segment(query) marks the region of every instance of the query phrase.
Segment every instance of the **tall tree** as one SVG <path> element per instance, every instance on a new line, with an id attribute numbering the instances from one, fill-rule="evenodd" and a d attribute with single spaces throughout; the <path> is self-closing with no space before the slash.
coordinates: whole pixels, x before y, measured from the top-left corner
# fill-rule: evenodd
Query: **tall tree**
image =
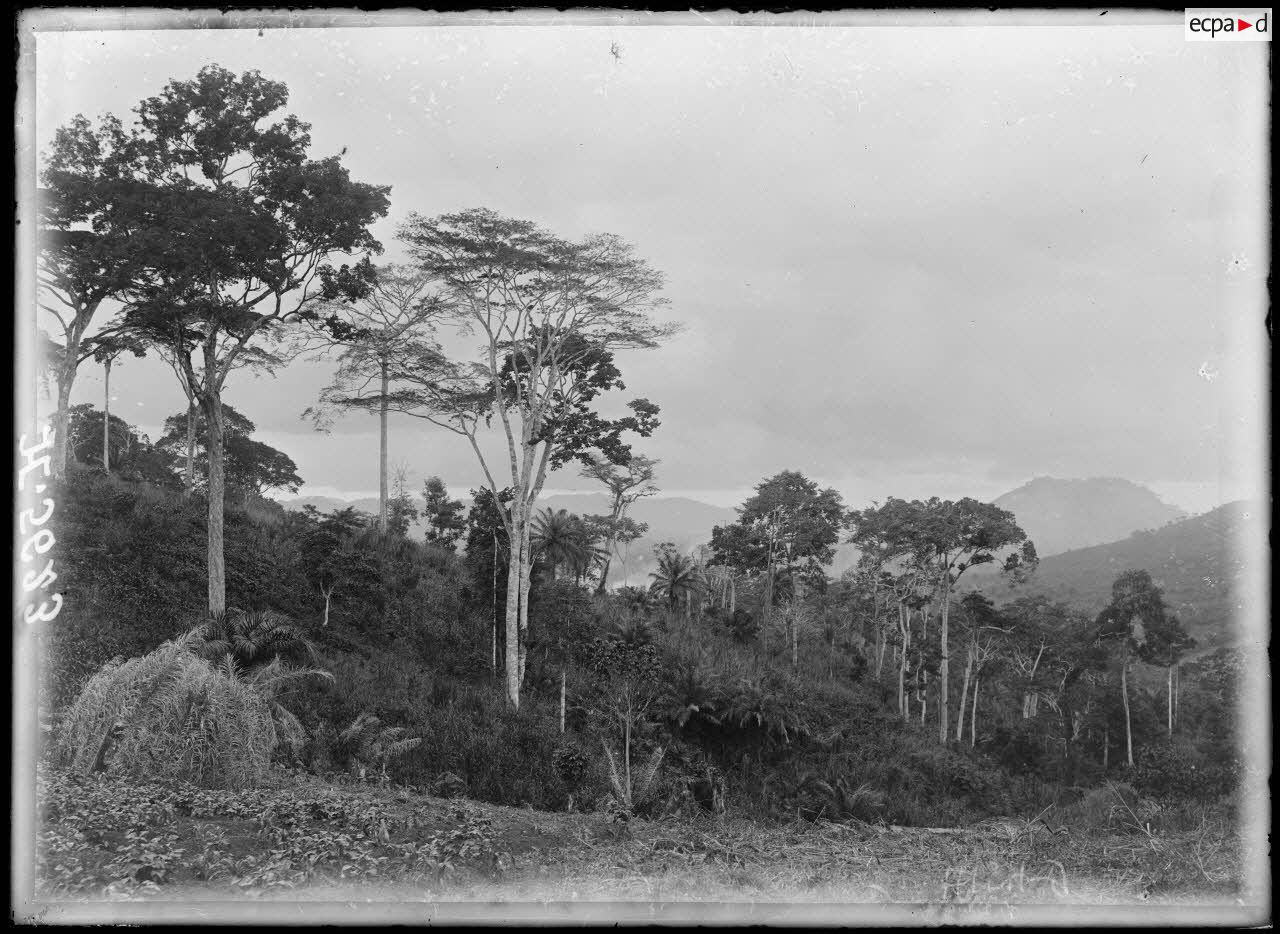
<path id="1" fill-rule="evenodd" d="M 491 624 L 491 669 L 495 680 L 498 674 L 499 658 L 499 625 L 498 606 L 506 606 L 506 576 L 499 576 L 499 568 L 509 566 L 511 552 L 508 528 L 510 524 L 508 510 L 514 494 L 505 488 L 496 497 L 487 487 L 471 491 L 472 505 L 467 514 L 467 534 L 465 546 L 465 560 L 471 571 L 475 593 L 482 595 L 481 604 L 489 604 Z"/>
<path id="2" fill-rule="evenodd" d="M 467 527 L 464 504 L 459 500 L 449 498 L 447 489 L 440 477 L 432 476 L 425 481 L 423 491 L 424 508 L 422 514 L 427 523 L 426 540 L 453 551 Z"/>
<path id="3" fill-rule="evenodd" d="M 700 598 L 705 588 L 705 583 L 699 566 L 693 557 L 679 553 L 671 543 L 663 543 L 655 547 L 658 568 L 649 575 L 653 578 L 649 591 L 664 602 L 669 610 L 673 611 L 683 606 L 687 622 L 690 618 L 693 601 Z"/>
<path id="4" fill-rule="evenodd" d="M 610 495 L 610 510 L 601 524 L 605 532 L 605 547 L 606 553 L 597 589 L 598 593 L 605 593 L 612 556 L 616 553 L 620 533 L 624 531 L 623 523 L 627 508 L 640 498 L 653 495 L 659 490 L 653 482 L 658 461 L 639 454 L 633 454 L 625 465 L 616 465 L 604 457 L 590 456 L 581 472 L 582 476 L 594 479 L 606 486 Z"/>
<path id="5" fill-rule="evenodd" d="M 127 352 L 139 357 L 145 356 L 146 345 L 132 335 L 108 332 L 84 341 L 84 345 L 91 351 L 94 359 L 104 367 L 104 410 L 103 459 L 104 469 L 110 471 L 110 448 L 107 428 L 110 417 L 110 377 L 113 364 Z"/>
<path id="6" fill-rule="evenodd" d="M 39 308 L 56 318 L 61 334 L 53 366 L 58 391 L 54 422 L 55 448 L 52 463 L 55 476 L 61 476 L 67 461 L 70 396 L 79 365 L 94 355 L 96 348 L 83 346 L 104 303 L 121 295 L 132 282 L 139 260 L 129 206 L 139 193 L 123 167 L 128 155 L 129 137 L 117 118 L 105 116 L 96 129 L 83 115 L 77 115 L 69 125 L 57 129 L 41 175 L 37 201 L 39 256 L 37 279 Z"/>
<path id="7" fill-rule="evenodd" d="M 558 568 L 563 565 L 574 568 L 585 563 L 590 556 L 590 545 L 586 538 L 580 518 L 563 509 L 545 509 L 534 518 L 532 536 L 532 551 L 535 561 L 540 555 L 547 563 L 552 581 L 556 579 Z"/>
<path id="8" fill-rule="evenodd" d="M 197 401 L 195 387 L 203 378 L 198 361 L 192 361 L 189 349 L 180 345 L 156 345 L 157 353 L 174 374 L 187 399 L 184 486 L 185 493 L 189 495 L 197 488 L 196 466 L 197 454 L 197 427 L 200 422 L 200 408 Z M 235 362 L 234 368 L 241 369 L 248 368 L 262 373 L 274 375 L 276 369 L 286 362 L 282 355 L 261 347 L 246 346 Z M 169 425 L 166 421 L 166 435 L 170 433 Z M 194 378 L 190 382 L 187 377 L 188 371 Z M 188 366 L 182 365 L 184 355 Z"/>
<path id="9" fill-rule="evenodd" d="M 256 425 L 228 403 L 222 405 L 223 435 L 223 476 L 225 489 L 237 495 L 245 502 L 277 489 L 296 493 L 303 481 L 297 474 L 297 466 L 288 455 L 252 437 Z M 165 421 L 165 433 L 157 442 L 157 447 L 176 458 L 186 450 L 193 453 L 194 486 L 208 494 L 211 469 L 209 420 L 202 410 L 191 425 L 188 412 L 170 415 Z M 194 449 L 188 447 L 188 439 L 194 440 Z"/>
<path id="10" fill-rule="evenodd" d="M 784 471 L 757 484 L 755 494 L 739 508 L 740 519 L 732 525 L 715 527 L 712 532 L 711 547 L 714 561 L 760 576 L 764 582 L 762 610 L 767 623 L 776 595 L 776 586 L 780 573 L 789 581 L 821 586 L 826 580 L 824 567 L 831 562 L 846 517 L 840 493 L 830 488 L 823 490 L 797 471 Z"/>
<path id="11" fill-rule="evenodd" d="M 290 324 L 319 318 L 318 299 L 357 294 L 368 284 L 364 265 L 335 274 L 325 261 L 334 254 L 365 254 L 382 249 L 367 228 L 389 210 L 388 188 L 353 182 L 337 156 L 308 160 L 309 126 L 291 114 L 265 124 L 288 101 L 287 87 L 252 71 L 240 76 L 212 64 L 188 81 L 171 81 L 159 95 L 142 101 L 135 110 L 138 124 L 129 134 L 119 172 L 146 195 L 135 200 L 133 248 L 141 266 L 128 290 L 124 327 L 171 353 L 208 424 L 208 600 L 211 613 L 221 613 L 227 604 L 223 548 L 224 462 L 225 440 L 221 402 L 227 378 L 249 348 L 277 340 Z"/>
<path id="12" fill-rule="evenodd" d="M 917 513 L 919 518 L 918 539 L 937 576 L 941 595 L 939 643 L 939 741 L 947 743 L 950 705 L 949 688 L 949 620 L 950 598 L 954 585 L 968 568 L 994 561 L 998 553 L 1026 542 L 1026 533 L 1019 527 L 1013 514 L 996 506 L 968 498 L 953 502 L 934 497 L 918 506 Z M 1011 569 L 1022 563 L 1023 556 L 1015 552 L 1007 566 Z M 1034 560 L 1034 549 L 1026 551 L 1026 561 Z"/>
<path id="13" fill-rule="evenodd" d="M 372 578 L 376 575 L 376 569 L 363 549 L 355 547 L 358 534 L 364 526 L 357 512 L 350 507 L 321 518 L 312 507 L 307 515 L 315 525 L 302 539 L 301 548 L 305 574 L 324 599 L 322 626 L 328 628 L 332 598 L 337 590 L 356 580 Z"/>
<path id="14" fill-rule="evenodd" d="M 387 520 L 384 527 L 380 529 L 383 533 L 403 538 L 408 535 L 409 529 L 420 517 L 420 512 L 409 492 L 406 466 L 400 465 L 395 469 L 392 481 L 392 492 L 387 502 Z"/>
<path id="15" fill-rule="evenodd" d="M 104 454 L 111 470 L 124 479 L 151 483 L 161 487 L 172 489 L 178 484 L 173 470 L 174 460 L 168 453 L 150 444 L 148 437 L 115 415 L 106 416 L 88 403 L 71 406 L 68 415 L 68 446 L 70 458 L 82 463 L 95 465 L 104 463 Z M 104 453 L 103 446 L 104 432 L 108 440 L 109 450 Z"/>
<path id="16" fill-rule="evenodd" d="M 319 427 L 327 427 L 338 413 L 358 408 L 379 415 L 379 527 L 387 531 L 389 477 L 388 462 L 388 402 L 392 389 L 393 360 L 420 360 L 440 352 L 432 337 L 437 319 L 444 313 L 441 304 L 429 294 L 430 277 L 413 267 L 391 265 L 373 268 L 372 281 L 356 301 L 331 301 L 324 305 L 329 315 L 317 324 L 318 340 L 328 348 L 341 348 L 335 378 L 321 393 L 320 405 L 306 410 L 304 417 L 311 416 Z"/>
<path id="17" fill-rule="evenodd" d="M 532 565 L 531 540 L 533 511 L 548 472 L 596 450 L 615 463 L 627 463 L 631 449 L 620 440 L 625 430 L 647 437 L 656 426 L 657 407 L 643 399 L 631 402 L 632 416 L 607 421 L 590 408 L 601 392 L 624 388 L 612 354 L 618 348 L 652 348 L 675 329 L 655 323 L 650 316 L 665 300 L 657 296 L 663 279 L 617 237 L 597 234 L 577 243 L 561 239 L 529 222 L 509 219 L 482 208 L 433 218 L 412 214 L 399 233 L 421 270 L 432 277 L 455 320 L 483 338 L 479 360 L 459 361 L 446 368 L 411 367 L 403 376 L 416 381 L 414 391 L 393 396 L 393 409 L 417 415 L 464 436 L 477 456 L 491 493 L 501 489 L 480 443 L 480 430 L 496 422 L 501 433 L 513 499 L 503 521 L 512 547 L 508 571 L 506 618 L 506 685 L 509 702 L 518 708 L 523 675 Z"/>
<path id="18" fill-rule="evenodd" d="M 1122 702 L 1125 719 L 1127 764 L 1133 766 L 1132 721 L 1128 685 L 1128 673 L 1134 658 L 1150 664 L 1165 664 L 1167 659 L 1194 644 L 1176 617 L 1168 613 L 1161 591 L 1146 570 L 1127 570 L 1118 576 L 1113 584 L 1111 601 L 1096 619 L 1098 638 L 1119 646 Z"/>

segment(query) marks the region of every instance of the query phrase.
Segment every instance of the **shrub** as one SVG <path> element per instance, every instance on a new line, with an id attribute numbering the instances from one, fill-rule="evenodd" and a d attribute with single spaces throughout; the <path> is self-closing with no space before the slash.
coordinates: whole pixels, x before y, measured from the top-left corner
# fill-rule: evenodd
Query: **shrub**
<path id="1" fill-rule="evenodd" d="M 125 662 L 114 661 L 90 679 L 64 717 L 55 750 L 56 761 L 77 772 L 105 771 L 139 779 L 176 779 L 211 788 L 243 788 L 265 777 L 276 738 L 270 699 L 247 684 L 232 678 L 191 654 L 184 641 L 168 642 L 148 655 Z"/>
<path id="2" fill-rule="evenodd" d="M 1178 744 L 1165 742 L 1139 748 L 1130 777 L 1133 785 L 1146 794 L 1163 799 L 1192 800 L 1209 800 L 1231 790 L 1236 785 L 1237 777 L 1233 770 L 1233 761 L 1229 758 L 1219 763 L 1210 764 L 1197 755 L 1194 748 Z"/>

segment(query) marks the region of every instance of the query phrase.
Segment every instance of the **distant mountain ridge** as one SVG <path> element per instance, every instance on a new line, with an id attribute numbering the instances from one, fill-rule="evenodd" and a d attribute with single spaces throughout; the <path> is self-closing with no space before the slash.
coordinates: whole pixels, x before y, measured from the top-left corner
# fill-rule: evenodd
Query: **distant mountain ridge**
<path id="1" fill-rule="evenodd" d="M 1138 530 L 1155 529 L 1187 516 L 1184 511 L 1165 503 L 1154 493 L 1141 485 L 1119 478 L 1060 479 L 1043 475 L 997 498 L 994 505 L 1012 512 L 1042 557 L 1119 540 Z"/>
<path id="2" fill-rule="evenodd" d="M 1254 532 L 1267 515 L 1262 504 L 1240 501 L 1165 525 L 1159 529 L 1136 531 L 1121 540 L 1044 557 L 1032 577 L 1015 591 L 995 574 L 975 574 L 962 577 L 960 588 L 980 590 L 999 603 L 1024 595 L 1042 595 L 1093 614 L 1101 611 L 1110 600 L 1112 582 L 1125 570 L 1147 570 L 1163 592 L 1167 604 L 1197 640 L 1197 652 L 1235 643 L 1242 637 L 1238 623 L 1243 606 L 1239 587 L 1246 568 L 1268 560 L 1268 555 L 1246 555 L 1239 548 L 1240 539 Z"/>
<path id="3" fill-rule="evenodd" d="M 1186 515 L 1181 510 L 1163 503 L 1153 492 L 1135 483 L 1117 478 L 1067 479 L 1040 477 L 996 499 L 994 504 L 1013 512 L 1043 558 L 1077 548 L 1117 541 L 1138 530 L 1156 528 Z M 651 551 L 655 544 L 670 541 L 685 553 L 710 540 L 713 527 L 737 521 L 737 510 L 683 497 L 658 496 L 641 498 L 630 507 L 629 515 L 651 527 L 645 536 L 631 544 L 625 570 L 615 561 L 610 574 L 610 584 L 645 582 L 656 564 Z M 540 500 L 536 508 L 565 509 L 578 515 L 608 513 L 609 499 L 605 493 L 560 493 Z M 373 515 L 379 506 L 376 496 L 350 500 L 321 496 L 305 496 L 279 500 L 287 509 L 299 509 L 309 504 L 324 512 L 351 506 Z M 857 548 L 841 541 L 828 572 L 834 578 L 857 562 Z M 426 529 L 421 520 L 410 527 L 410 536 L 421 537 Z M 979 578 L 995 572 L 979 567 L 971 575 Z"/>

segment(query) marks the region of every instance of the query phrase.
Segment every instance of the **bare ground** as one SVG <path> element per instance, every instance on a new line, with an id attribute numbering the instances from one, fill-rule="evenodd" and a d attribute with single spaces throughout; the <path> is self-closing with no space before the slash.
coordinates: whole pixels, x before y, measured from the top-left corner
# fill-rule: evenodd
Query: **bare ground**
<path id="1" fill-rule="evenodd" d="M 1101 921 L 1183 924 L 1245 923 L 1268 916 L 1270 881 L 1248 875 L 1266 854 L 1246 851 L 1236 836 L 1207 828 L 1164 835 L 1141 830 L 1057 833 L 1016 820 L 963 828 L 908 828 L 821 822 L 768 827 L 752 821 L 709 817 L 614 823 L 606 815 L 548 813 L 369 788 L 335 788 L 316 782 L 311 791 L 376 808 L 386 817 L 385 852 L 438 840 L 456 830 L 463 815 L 485 827 L 483 845 L 461 853 L 445 872 L 387 866 L 381 875 L 334 861 L 317 863 L 302 877 L 201 882 L 174 871 L 164 884 L 116 889 L 100 900 L 50 897 L 32 904 L 25 916 L 49 922 L 80 920 L 256 920 L 335 921 L 357 918 L 400 921 L 578 921 L 843 924 L 855 922 L 1078 923 Z M 212 824 L 240 854 L 263 850 L 261 828 L 244 819 L 198 820 L 178 817 L 173 828 L 190 851 Z"/>

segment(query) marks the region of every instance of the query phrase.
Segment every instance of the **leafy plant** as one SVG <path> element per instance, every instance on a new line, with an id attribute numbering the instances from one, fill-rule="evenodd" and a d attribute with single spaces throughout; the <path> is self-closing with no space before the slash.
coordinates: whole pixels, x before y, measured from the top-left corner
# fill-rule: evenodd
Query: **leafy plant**
<path id="1" fill-rule="evenodd" d="M 364 779 L 368 767 L 376 765 L 380 768 L 380 780 L 384 783 L 388 782 L 387 765 L 391 759 L 402 756 L 420 745 L 423 740 L 419 737 L 406 737 L 407 730 L 403 727 L 388 727 L 376 716 L 367 712 L 361 712 L 338 736 L 339 747 L 344 750 L 358 763 L 360 778 Z"/>

